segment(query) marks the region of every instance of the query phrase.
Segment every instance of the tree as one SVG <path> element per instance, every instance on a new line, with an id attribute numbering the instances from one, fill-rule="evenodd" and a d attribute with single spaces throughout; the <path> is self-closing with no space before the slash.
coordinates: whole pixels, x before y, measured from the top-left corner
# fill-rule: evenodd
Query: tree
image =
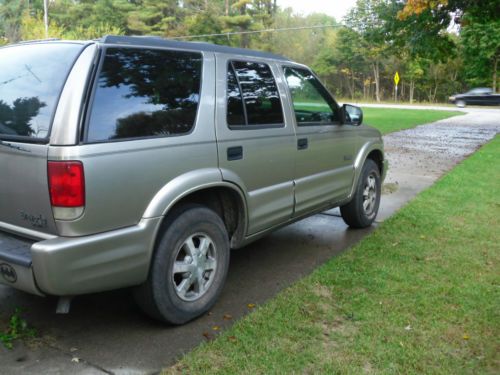
<path id="1" fill-rule="evenodd" d="M 490 77 L 491 86 L 496 90 L 498 86 L 498 63 L 500 59 L 500 22 L 498 18 L 500 11 L 500 3 L 496 0 L 408 0 L 399 14 L 399 18 L 403 20 L 427 12 L 435 18 L 440 13 L 454 14 L 456 22 L 462 26 L 461 31 L 464 58 L 464 62 L 467 66 L 466 73 L 468 81 L 473 84 L 486 84 L 486 76 Z M 448 23 L 434 23 L 442 29 L 446 28 Z"/>
<path id="2" fill-rule="evenodd" d="M 385 24 L 384 19 L 380 17 L 382 7 L 385 5 L 384 0 L 357 0 L 356 5 L 346 17 L 346 24 L 360 34 L 364 43 L 366 56 L 370 62 L 373 74 L 375 85 L 375 94 L 377 102 L 381 101 L 380 92 L 380 64 L 386 53 L 387 49 L 387 45 L 385 41 Z"/>
<path id="3" fill-rule="evenodd" d="M 163 36 L 172 35 L 176 25 L 179 15 L 182 10 L 178 5 L 177 0 L 141 0 L 137 2 L 137 6 L 129 15 L 127 19 L 127 27 L 133 34 L 146 35 L 154 35 Z"/>
<path id="4" fill-rule="evenodd" d="M 26 2 L 21 0 L 2 0 L 0 3 L 0 30 L 3 34 L 3 38 L 9 43 L 13 43 L 19 41 L 21 38 L 21 19 L 23 14 L 26 7 Z"/>
<path id="5" fill-rule="evenodd" d="M 475 19 L 471 17 L 467 17 L 461 32 L 464 55 L 464 61 L 466 69 L 467 80 L 474 85 L 490 85 L 495 92 L 499 86 L 498 67 L 500 57 L 500 20 L 486 22 L 480 19 Z"/>

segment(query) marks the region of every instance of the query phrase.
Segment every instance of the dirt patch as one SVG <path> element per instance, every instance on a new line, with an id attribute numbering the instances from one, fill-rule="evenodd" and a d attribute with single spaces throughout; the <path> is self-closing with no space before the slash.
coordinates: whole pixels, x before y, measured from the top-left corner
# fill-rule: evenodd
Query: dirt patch
<path id="1" fill-rule="evenodd" d="M 393 183 L 384 183 L 382 187 L 382 194 L 391 194 L 395 192 L 399 189 L 399 185 L 397 181 Z"/>

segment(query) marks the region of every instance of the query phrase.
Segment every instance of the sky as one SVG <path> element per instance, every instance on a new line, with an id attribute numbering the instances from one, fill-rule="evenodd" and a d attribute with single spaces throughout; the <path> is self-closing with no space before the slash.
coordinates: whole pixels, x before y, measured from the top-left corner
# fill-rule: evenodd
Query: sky
<path id="1" fill-rule="evenodd" d="M 341 21 L 343 17 L 355 4 L 357 0 L 278 0 L 277 3 L 281 8 L 292 7 L 296 13 L 308 14 L 317 12 L 318 13 L 325 13 L 334 17 L 337 21 Z"/>

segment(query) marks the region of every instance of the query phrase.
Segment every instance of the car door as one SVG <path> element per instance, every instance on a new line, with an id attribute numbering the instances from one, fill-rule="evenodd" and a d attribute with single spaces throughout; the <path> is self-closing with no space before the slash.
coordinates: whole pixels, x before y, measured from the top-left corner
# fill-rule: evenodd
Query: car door
<path id="1" fill-rule="evenodd" d="M 295 177 L 295 205 L 294 216 L 299 216 L 307 212 L 336 201 L 343 199 L 348 195 L 352 185 L 354 176 L 354 153 L 357 141 L 355 126 L 341 124 L 339 107 L 328 92 L 313 73 L 303 66 L 284 65 L 283 70 L 284 78 L 287 83 L 292 113 L 294 113 L 297 138 Z"/>
<path id="2" fill-rule="evenodd" d="M 279 67 L 273 63 L 259 58 L 236 58 L 230 55 L 217 54 L 217 83 L 216 130 L 219 164 L 223 179 L 235 183 L 243 189 L 247 199 L 249 225 L 246 234 L 253 234 L 288 220 L 292 217 L 293 207 L 293 185 L 296 144 L 294 130 L 290 115 L 284 115 L 282 100 L 285 96 L 284 83 L 280 82 L 280 90 L 275 77 Z"/>

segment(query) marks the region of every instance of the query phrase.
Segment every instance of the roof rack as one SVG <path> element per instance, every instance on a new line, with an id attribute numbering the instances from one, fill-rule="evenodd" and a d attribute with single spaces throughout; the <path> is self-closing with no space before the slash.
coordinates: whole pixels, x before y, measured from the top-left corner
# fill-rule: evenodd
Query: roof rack
<path id="1" fill-rule="evenodd" d="M 121 36 L 107 35 L 98 40 L 102 43 L 107 44 L 119 44 L 156 47 L 166 47 L 184 49 L 199 51 L 215 52 L 240 55 L 249 56 L 269 58 L 277 60 L 290 61 L 288 58 L 273 53 L 241 48 L 238 48 L 204 42 L 191 42 L 166 39 L 155 36 Z"/>

